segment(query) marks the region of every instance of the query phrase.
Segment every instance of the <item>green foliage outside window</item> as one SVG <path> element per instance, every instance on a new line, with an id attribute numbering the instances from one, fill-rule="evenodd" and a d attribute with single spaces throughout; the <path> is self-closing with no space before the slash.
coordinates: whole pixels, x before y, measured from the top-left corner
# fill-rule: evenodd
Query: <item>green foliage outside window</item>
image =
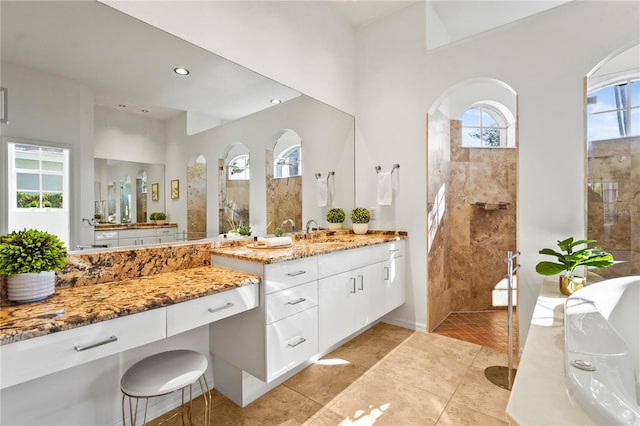
<path id="1" fill-rule="evenodd" d="M 17 196 L 16 202 L 17 208 L 27 208 L 35 206 L 40 206 L 40 194 L 36 193 L 30 193 L 18 191 Z M 42 204 L 44 207 L 59 208 L 63 208 L 63 198 L 62 193 L 48 193 L 44 192 L 46 193 L 42 193 Z"/>

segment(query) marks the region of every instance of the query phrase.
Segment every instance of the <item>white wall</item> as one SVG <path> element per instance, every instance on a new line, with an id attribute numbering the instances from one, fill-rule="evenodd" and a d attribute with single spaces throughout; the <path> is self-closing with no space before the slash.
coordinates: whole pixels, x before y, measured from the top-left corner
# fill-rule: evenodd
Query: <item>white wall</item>
<path id="1" fill-rule="evenodd" d="M 108 5 L 155 26 L 299 91 L 349 113 L 354 113 L 354 31 L 349 25 L 331 13 L 329 9 L 318 2 L 307 1 L 142 1 L 98 0 Z"/>
<path id="2" fill-rule="evenodd" d="M 415 320 L 417 325 L 423 324 L 425 319 L 426 229 L 426 203 L 425 114 L 441 94 L 456 84 L 474 78 L 495 78 L 511 86 L 519 95 L 520 151 L 518 238 L 521 260 L 520 328 L 522 337 L 526 337 L 530 317 L 542 278 L 535 273 L 535 264 L 543 257 L 537 254 L 539 249 L 569 235 L 584 236 L 585 146 L 584 126 L 583 77 L 598 63 L 608 55 L 638 42 L 640 17 L 639 2 L 588 2 L 574 2 L 476 37 L 426 53 L 424 47 L 424 4 L 419 3 L 388 18 L 361 29 L 357 35 L 356 109 L 358 166 L 357 204 L 370 204 L 375 196 L 368 174 L 375 163 L 400 162 L 400 193 L 391 215 L 384 219 L 386 226 L 409 230 L 410 258 L 408 263 L 411 287 L 406 305 L 392 314 L 392 318 L 399 323 Z"/>
<path id="3" fill-rule="evenodd" d="M 93 242 L 93 228 L 82 222 L 82 218 L 92 218 L 94 209 L 93 198 L 93 96 L 87 88 L 74 81 L 4 62 L 2 66 L 2 86 L 9 88 L 9 123 L 0 126 L 3 137 L 20 138 L 27 142 L 70 148 L 70 163 L 72 167 L 70 171 L 70 230 L 72 242 Z M 0 218 L 0 234 L 6 233 L 7 220 L 6 215 L 7 179 L 3 165 L 0 182 L 3 189 L 2 212 Z M 2 146 L 2 160 L 5 165 L 6 145 Z"/>

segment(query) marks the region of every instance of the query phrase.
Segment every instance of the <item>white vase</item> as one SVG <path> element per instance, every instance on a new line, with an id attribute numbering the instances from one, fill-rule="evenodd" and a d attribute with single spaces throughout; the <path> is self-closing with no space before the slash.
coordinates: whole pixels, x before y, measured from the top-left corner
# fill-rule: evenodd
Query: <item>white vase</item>
<path id="1" fill-rule="evenodd" d="M 328 223 L 328 229 L 342 229 L 343 225 L 343 223 L 341 222 L 339 223 Z"/>
<path id="2" fill-rule="evenodd" d="M 355 234 L 357 234 L 362 235 L 367 233 L 368 229 L 368 223 L 354 223 L 353 226 L 353 230 Z"/>
<path id="3" fill-rule="evenodd" d="M 7 296 L 9 300 L 23 303 L 36 301 L 45 299 L 55 292 L 55 271 L 45 271 L 38 273 L 25 273 L 13 275 L 7 277 Z"/>

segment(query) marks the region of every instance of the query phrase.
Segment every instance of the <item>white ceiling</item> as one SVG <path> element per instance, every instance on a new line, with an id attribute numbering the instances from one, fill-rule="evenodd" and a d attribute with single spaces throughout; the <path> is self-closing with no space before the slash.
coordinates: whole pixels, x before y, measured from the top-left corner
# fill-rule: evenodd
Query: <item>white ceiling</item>
<path id="1" fill-rule="evenodd" d="M 113 108 L 123 103 L 128 111 L 138 113 L 142 110 L 148 110 L 147 116 L 158 119 L 165 119 L 183 111 L 204 115 L 219 123 L 227 122 L 271 106 L 268 100 L 275 98 L 286 100 L 301 95 L 295 91 L 132 18 L 95 1 L 1 1 L 1 43 L 2 60 L 69 78 L 85 84 L 94 92 L 96 104 Z M 567 1 L 484 1 L 449 0 L 445 1 L 432 1 L 431 5 L 453 40 L 466 37 L 561 4 Z M 390 15 L 417 2 L 401 0 L 339 0 L 322 2 L 342 19 L 355 28 Z M 192 72 L 187 78 L 178 76 L 171 71 L 177 66 L 187 66 Z"/>

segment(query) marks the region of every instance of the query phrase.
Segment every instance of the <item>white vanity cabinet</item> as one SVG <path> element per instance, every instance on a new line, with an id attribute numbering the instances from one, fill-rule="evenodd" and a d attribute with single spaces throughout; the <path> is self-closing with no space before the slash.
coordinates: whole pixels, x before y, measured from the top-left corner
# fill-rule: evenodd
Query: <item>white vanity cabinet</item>
<path id="1" fill-rule="evenodd" d="M 287 378 L 315 356 L 326 353 L 342 341 L 404 303 L 404 292 L 402 256 L 403 240 L 340 251 L 278 263 L 266 264 L 216 255 L 212 256 L 211 264 L 261 275 L 260 306 L 256 309 L 210 324 L 210 350 L 213 355 L 213 365 L 216 388 L 240 406 L 245 406 Z"/>
<path id="2" fill-rule="evenodd" d="M 98 230 L 94 231 L 94 244 L 99 245 L 106 245 L 110 247 L 140 246 L 159 243 L 164 243 L 175 242 L 177 239 L 176 231 L 177 227 L 173 226 L 170 227 L 136 228 L 126 229 L 104 230 Z"/>
<path id="3" fill-rule="evenodd" d="M 340 252 L 319 256 L 319 337 L 321 350 L 326 349 L 378 319 L 404 303 L 404 286 L 402 274 L 402 240 L 390 243 L 354 250 L 354 256 L 343 256 Z"/>
<path id="4" fill-rule="evenodd" d="M 226 319 L 210 325 L 210 347 L 213 354 L 222 358 L 264 382 L 270 382 L 284 373 L 307 360 L 318 352 L 317 283 L 317 259 L 313 257 L 286 262 L 264 265 L 240 260 L 214 256 L 212 260 L 213 264 L 246 271 L 261 275 L 263 284 L 260 297 L 261 301 L 259 309 L 246 312 L 237 316 L 236 320 Z"/>
<path id="5" fill-rule="evenodd" d="M 119 230 L 118 246 L 138 246 L 148 244 L 155 244 L 157 241 L 155 228 L 150 228 L 148 229 L 137 229 Z"/>

